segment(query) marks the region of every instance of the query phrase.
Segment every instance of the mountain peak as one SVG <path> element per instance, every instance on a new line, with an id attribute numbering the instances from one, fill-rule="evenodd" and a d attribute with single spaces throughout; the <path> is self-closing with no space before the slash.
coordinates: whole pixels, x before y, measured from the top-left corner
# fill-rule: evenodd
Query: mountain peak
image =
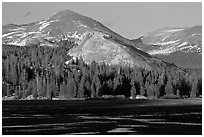
<path id="1" fill-rule="evenodd" d="M 143 38 L 142 41 L 144 44 L 153 45 L 157 45 L 157 47 L 154 47 L 153 50 L 147 51 L 145 51 L 151 54 L 170 54 L 177 51 L 190 52 L 196 52 L 201 53 L 202 45 L 202 26 L 198 25 L 197 26 L 180 28 L 167 28 L 159 30 L 157 30 L 151 33 Z"/>
<path id="2" fill-rule="evenodd" d="M 64 11 L 60 11 L 56 13 L 50 17 L 49 16 L 48 21 L 55 20 L 67 21 L 74 20 L 78 20 L 80 19 L 78 18 L 83 16 L 79 14 L 70 10 L 62 10 Z"/>
<path id="3" fill-rule="evenodd" d="M 73 11 L 69 10 L 63 10 L 61 11 L 55 13 L 55 14 L 50 17 L 49 16 L 49 20 L 51 18 L 65 18 L 66 17 L 67 18 L 71 16 L 79 16 L 77 15 L 83 16 Z"/>
<path id="4" fill-rule="evenodd" d="M 56 13 L 60 13 L 73 14 L 79 14 L 71 10 L 65 9 L 67 10 L 63 10 Z"/>
<path id="5" fill-rule="evenodd" d="M 77 46 L 70 49 L 68 53 L 73 59 L 82 57 L 86 63 L 90 63 L 95 60 L 97 63 L 104 62 L 110 65 L 117 65 L 119 64 L 123 66 L 139 67 L 144 68 L 148 70 L 156 68 L 156 69 L 160 68 L 161 64 L 166 65 L 161 60 L 154 58 L 148 54 L 134 47 L 134 43 L 127 39 L 114 32 L 99 22 L 91 18 L 82 15 L 77 13 L 70 10 L 64 10 L 56 13 L 46 20 L 36 22 L 36 23 L 24 25 L 25 26 L 19 25 L 8 28 L 4 28 L 2 38 L 3 44 L 12 45 L 22 46 L 26 46 L 35 44 L 41 46 L 49 46 L 56 47 L 60 46 L 59 42 L 66 41 L 72 41 L 78 44 Z M 66 46 L 65 44 L 61 46 Z"/>
<path id="6" fill-rule="evenodd" d="M 141 40 L 139 39 L 132 40 L 140 49 L 154 56 L 161 58 L 166 61 L 169 62 L 176 64 L 177 66 L 191 68 L 198 67 L 198 68 L 202 67 L 202 28 L 201 24 L 196 26 L 188 27 L 165 28 L 154 31 L 143 37 Z"/>

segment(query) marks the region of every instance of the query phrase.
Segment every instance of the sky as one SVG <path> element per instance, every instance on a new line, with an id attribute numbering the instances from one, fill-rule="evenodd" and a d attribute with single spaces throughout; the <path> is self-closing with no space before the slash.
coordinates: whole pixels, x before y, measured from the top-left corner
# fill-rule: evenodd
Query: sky
<path id="1" fill-rule="evenodd" d="M 33 2 L 2 2 L 2 24 L 5 25 L 11 23 L 18 24 L 22 24 L 34 22 L 41 20 L 46 19 L 51 16 L 55 13 L 59 11 L 68 9 L 81 14 L 92 18 L 100 22 L 105 25 L 112 30 L 127 38 L 132 39 L 145 35 L 149 32 L 162 28 L 167 27 L 190 27 L 196 25 L 202 25 L 202 2 L 196 2 L 195 3 L 189 2 L 173 2 L 169 3 L 165 2 L 164 3 L 154 2 L 150 3 L 150 2 L 111 2 L 97 2 L 93 3 L 87 2 L 81 3 L 83 2 Z"/>

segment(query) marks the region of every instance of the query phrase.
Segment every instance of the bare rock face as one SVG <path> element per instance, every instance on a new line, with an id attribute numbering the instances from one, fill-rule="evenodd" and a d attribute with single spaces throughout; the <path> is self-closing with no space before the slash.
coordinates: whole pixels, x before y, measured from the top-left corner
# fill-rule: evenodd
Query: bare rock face
<path id="1" fill-rule="evenodd" d="M 80 45 L 70 50 L 68 54 L 73 57 L 76 58 L 82 57 L 86 63 L 90 64 L 92 61 L 96 61 L 97 63 L 104 62 L 107 64 L 117 65 L 118 64 L 129 66 L 133 67 L 135 64 L 134 65 L 134 60 L 124 48 L 122 48 L 122 45 L 112 42 L 104 38 L 102 33 L 98 32 L 94 32 L 92 33 L 88 33 L 80 44 Z"/>
<path id="2" fill-rule="evenodd" d="M 134 67 L 135 66 L 140 67 L 144 67 L 149 70 L 152 68 L 147 62 L 141 60 L 137 60 L 133 57 L 130 54 L 125 46 L 121 44 L 111 41 L 105 37 L 104 38 L 104 34 L 99 32 L 94 32 L 90 33 L 87 33 L 83 40 L 80 43 L 79 41 L 79 46 L 75 47 L 70 50 L 68 54 L 74 58 L 79 58 L 81 57 L 86 63 L 90 64 L 94 61 L 98 63 L 102 63 L 103 62 L 110 65 L 118 65 Z"/>

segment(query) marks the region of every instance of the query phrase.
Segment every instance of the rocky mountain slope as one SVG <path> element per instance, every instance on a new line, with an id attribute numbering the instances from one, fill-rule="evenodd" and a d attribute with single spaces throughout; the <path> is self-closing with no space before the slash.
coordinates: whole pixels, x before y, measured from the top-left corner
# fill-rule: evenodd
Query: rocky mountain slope
<path id="1" fill-rule="evenodd" d="M 45 20 L 39 21 L 34 23 L 19 25 L 11 24 L 3 26 L 2 37 L 3 44 L 7 45 L 26 46 L 36 44 L 41 46 L 45 46 L 58 47 L 60 41 L 71 41 L 75 42 L 78 46 L 73 47 L 68 53 L 74 59 L 82 57 L 82 58 L 86 63 L 90 63 L 95 60 L 97 63 L 104 62 L 108 64 L 115 65 L 119 65 L 135 67 L 133 66 L 144 68 L 148 70 L 155 69 L 160 69 L 165 66 L 176 67 L 172 64 L 166 63 L 161 60 L 151 56 L 145 52 L 135 48 L 135 43 L 119 35 L 95 20 L 85 16 L 79 14 L 69 10 L 65 10 L 57 13 Z"/>
<path id="2" fill-rule="evenodd" d="M 198 68 L 202 67 L 202 26 L 192 26 L 194 27 L 186 28 L 168 28 L 160 29 L 150 33 L 143 37 L 133 40 L 132 40 L 138 48 L 150 54 L 158 57 L 164 59 L 164 60 L 175 64 L 181 67 L 187 67 L 194 68 L 194 67 Z"/>

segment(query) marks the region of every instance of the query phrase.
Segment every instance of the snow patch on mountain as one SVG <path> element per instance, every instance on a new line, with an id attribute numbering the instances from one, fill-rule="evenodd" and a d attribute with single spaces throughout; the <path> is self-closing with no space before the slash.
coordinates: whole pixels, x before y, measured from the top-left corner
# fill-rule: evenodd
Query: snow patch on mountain
<path id="1" fill-rule="evenodd" d="M 48 21 L 44 20 L 46 21 L 41 21 L 37 24 L 41 25 L 39 28 L 40 32 L 41 31 L 45 28 L 49 26 L 51 23 L 56 22 L 59 20 L 54 20 Z"/>
<path id="2" fill-rule="evenodd" d="M 20 28 L 12 29 L 8 29 L 11 31 L 20 31 L 18 30 L 22 31 L 26 29 L 27 28 L 18 27 Z"/>
<path id="3" fill-rule="evenodd" d="M 168 37 L 170 36 L 168 35 L 166 36 L 161 40 L 163 41 Z"/>
<path id="4" fill-rule="evenodd" d="M 166 32 L 176 32 L 184 30 L 185 29 L 169 29 L 171 30 L 166 30 Z"/>
<path id="5" fill-rule="evenodd" d="M 181 50 L 179 51 L 186 52 L 197 52 L 200 54 L 202 54 L 202 26 L 192 26 L 194 27 L 186 28 L 166 28 L 154 31 L 155 32 L 148 33 L 148 35 L 143 37 L 142 40 L 143 43 L 147 45 L 151 45 L 148 47 L 146 46 L 143 50 L 153 55 L 158 54 L 169 54 Z M 157 45 L 155 46 L 150 46 L 152 45 Z"/>
<path id="6" fill-rule="evenodd" d="M 152 50 L 148 52 L 149 54 L 154 55 L 158 54 L 165 55 L 171 54 L 171 53 L 175 51 L 175 49 L 171 48 L 167 49 L 157 50 Z"/>
<path id="7" fill-rule="evenodd" d="M 9 43 L 6 44 L 11 45 L 24 46 L 26 45 L 26 39 L 18 41 L 7 42 Z"/>
<path id="8" fill-rule="evenodd" d="M 87 26 L 82 24 L 79 26 L 87 28 Z"/>
<path id="9" fill-rule="evenodd" d="M 199 36 L 203 35 L 199 33 L 196 33 L 192 34 L 192 36 Z"/>
<path id="10" fill-rule="evenodd" d="M 155 34 L 155 36 L 160 36 L 164 34 L 163 32 L 161 33 Z"/>
<path id="11" fill-rule="evenodd" d="M 6 33 L 2 35 L 2 39 L 4 37 L 6 37 L 13 34 L 18 33 L 20 32 L 18 31 L 15 32 L 14 30 L 14 32 Z"/>
<path id="12" fill-rule="evenodd" d="M 188 44 L 188 42 L 183 42 L 183 43 L 178 45 L 177 47 L 179 48 Z"/>
<path id="13" fill-rule="evenodd" d="M 43 22 L 39 28 L 40 32 L 41 31 L 45 28 L 51 24 L 48 22 Z"/>
<path id="14" fill-rule="evenodd" d="M 49 22 L 49 23 L 56 22 L 60 20 L 52 20 L 50 21 Z"/>
<path id="15" fill-rule="evenodd" d="M 160 46 L 166 45 L 173 44 L 181 40 L 176 40 L 174 41 L 170 41 L 158 43 L 151 43 L 149 44 L 156 45 L 162 45 Z"/>

